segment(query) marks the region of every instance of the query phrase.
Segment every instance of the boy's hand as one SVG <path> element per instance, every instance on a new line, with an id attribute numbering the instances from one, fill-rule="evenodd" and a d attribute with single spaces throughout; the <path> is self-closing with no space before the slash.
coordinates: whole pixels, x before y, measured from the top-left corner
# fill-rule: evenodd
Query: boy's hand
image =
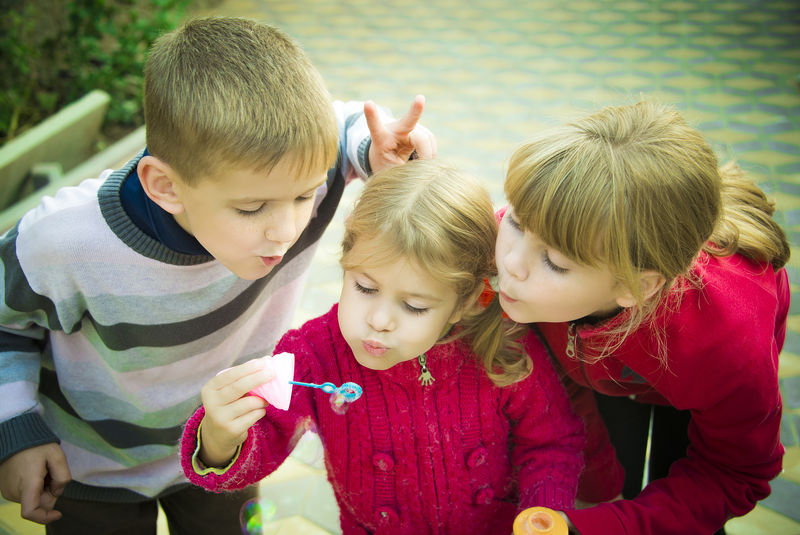
<path id="1" fill-rule="evenodd" d="M 205 414 L 202 422 L 199 457 L 207 467 L 221 467 L 226 465 L 234 455 L 238 446 L 246 439 L 249 428 L 265 415 L 266 402 L 259 397 L 247 395 L 249 391 L 273 379 L 271 371 L 265 370 L 264 359 L 255 359 L 224 371 L 206 383 L 201 391 Z"/>
<path id="2" fill-rule="evenodd" d="M 436 139 L 428 129 L 417 123 L 424 109 L 425 97 L 417 94 L 407 114 L 403 118 L 385 124 L 381 121 L 377 107 L 371 100 L 364 103 L 364 113 L 371 136 L 371 143 L 369 151 L 369 163 L 373 173 L 392 166 L 403 164 L 411 158 L 412 154 L 416 151 L 416 157 L 423 158 L 434 158 L 437 152 Z"/>
<path id="3" fill-rule="evenodd" d="M 61 513 L 53 508 L 57 499 L 62 493 L 71 476 L 63 451 L 57 443 L 50 443 L 23 450 L 13 455 L 0 464 L 0 493 L 6 500 L 21 503 L 21 518 L 45 525 L 61 518 Z"/>

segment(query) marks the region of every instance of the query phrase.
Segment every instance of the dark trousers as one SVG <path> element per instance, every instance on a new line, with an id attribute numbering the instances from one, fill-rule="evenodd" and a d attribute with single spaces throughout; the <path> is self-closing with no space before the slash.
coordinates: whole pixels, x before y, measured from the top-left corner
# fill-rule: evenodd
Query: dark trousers
<path id="1" fill-rule="evenodd" d="M 613 397 L 595 393 L 599 410 L 604 420 L 618 459 L 625 470 L 625 480 L 623 490 L 623 498 L 630 499 L 636 497 L 642 489 L 644 484 L 666 476 L 673 462 L 686 456 L 689 441 L 688 437 L 689 411 L 681 411 L 669 406 L 651 405 L 634 401 L 626 397 Z M 646 462 L 646 452 L 648 437 L 650 437 L 650 455 L 647 461 L 647 481 L 643 481 Z M 720 528 L 714 535 L 724 535 L 724 528 Z"/>
<path id="2" fill-rule="evenodd" d="M 159 502 L 164 511 L 171 535 L 240 535 L 242 531 L 239 515 L 244 503 L 258 496 L 258 486 L 254 485 L 233 493 L 210 493 L 201 488 L 192 486 L 156 500 L 134 503 L 114 503 L 77 500 L 62 497 L 57 500 L 54 508 L 63 514 L 61 519 L 46 526 L 47 535 L 149 535 L 155 535 Z"/>

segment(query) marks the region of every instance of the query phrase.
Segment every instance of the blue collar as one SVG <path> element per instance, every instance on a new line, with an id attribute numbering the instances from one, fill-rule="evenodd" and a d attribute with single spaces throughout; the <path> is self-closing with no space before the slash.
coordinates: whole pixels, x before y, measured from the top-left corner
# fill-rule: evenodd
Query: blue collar
<path id="1" fill-rule="evenodd" d="M 134 168 L 130 175 L 125 179 L 120 192 L 121 203 L 125 211 L 136 226 L 149 236 L 171 249 L 180 253 L 196 255 L 209 255 L 208 251 L 198 242 L 196 238 L 187 232 L 178 224 L 173 215 L 165 211 L 146 195 L 139 179 L 136 168 Z M 149 154 L 145 148 L 144 155 Z"/>

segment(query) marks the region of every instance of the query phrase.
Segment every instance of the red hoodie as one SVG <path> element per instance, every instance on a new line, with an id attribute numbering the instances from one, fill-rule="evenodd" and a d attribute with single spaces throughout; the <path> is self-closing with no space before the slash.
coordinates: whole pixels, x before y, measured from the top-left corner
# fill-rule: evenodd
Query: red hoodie
<path id="1" fill-rule="evenodd" d="M 625 313 L 597 325 L 561 323 L 537 324 L 569 378 L 565 379 L 577 412 L 581 412 L 594 443 L 587 444 L 587 467 L 582 478 L 579 497 L 611 498 L 622 489 L 622 471 L 616 462 L 609 462 L 607 436 L 593 400 L 586 403 L 591 389 L 610 396 L 634 396 L 638 401 L 668 405 L 691 412 L 688 455 L 672 465 L 669 475 L 648 485 L 636 499 L 603 504 L 587 509 L 566 512 L 581 535 L 608 534 L 659 534 L 712 533 L 732 517 L 744 515 L 770 493 L 769 482 L 780 473 L 784 450 L 779 435 L 782 405 L 778 385 L 778 356 L 784 341 L 790 293 L 786 269 L 775 272 L 769 264 L 755 263 L 739 255 L 721 258 L 701 254 L 692 271 L 702 283 L 697 287 L 686 284 L 680 299 L 670 298 L 650 323 L 633 332 L 613 354 L 591 364 L 597 342 L 603 340 L 609 329 L 624 320 Z M 576 357 L 570 358 L 565 352 L 571 338 Z M 662 349 L 651 325 L 660 328 Z M 664 364 L 656 356 L 660 354 L 667 356 Z"/>

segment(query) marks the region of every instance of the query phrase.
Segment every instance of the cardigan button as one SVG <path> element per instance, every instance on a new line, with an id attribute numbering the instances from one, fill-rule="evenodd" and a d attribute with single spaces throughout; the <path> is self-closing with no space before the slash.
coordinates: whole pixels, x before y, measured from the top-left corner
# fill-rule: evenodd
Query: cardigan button
<path id="1" fill-rule="evenodd" d="M 377 509 L 375 516 L 375 518 L 378 524 L 383 527 L 389 526 L 395 524 L 399 521 L 399 517 L 396 511 L 391 508 L 386 506 L 382 506 Z"/>
<path id="2" fill-rule="evenodd" d="M 373 465 L 380 470 L 386 472 L 391 471 L 394 467 L 395 464 L 393 459 L 390 455 L 383 453 L 378 453 L 373 456 Z"/>
<path id="3" fill-rule="evenodd" d="M 483 464 L 487 461 L 488 456 L 488 452 L 485 447 L 481 446 L 473 450 L 468 456 L 467 460 L 467 464 L 470 468 L 474 468 L 479 466 Z"/>
<path id="4" fill-rule="evenodd" d="M 487 505 L 491 503 L 494 497 L 494 492 L 491 488 L 485 487 L 476 492 L 475 497 L 475 505 Z"/>

